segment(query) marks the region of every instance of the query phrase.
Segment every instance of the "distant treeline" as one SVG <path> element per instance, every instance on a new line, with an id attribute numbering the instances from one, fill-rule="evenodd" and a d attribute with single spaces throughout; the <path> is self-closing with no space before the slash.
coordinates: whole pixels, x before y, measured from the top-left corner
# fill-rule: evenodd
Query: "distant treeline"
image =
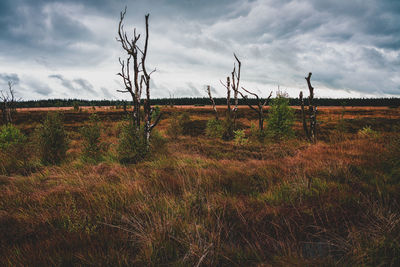
<path id="1" fill-rule="evenodd" d="M 131 101 L 115 100 L 90 100 L 68 99 L 50 99 L 48 100 L 37 100 L 21 101 L 17 103 L 17 108 L 44 107 L 72 107 L 76 103 L 80 106 L 127 106 L 132 104 Z M 315 98 L 314 103 L 318 106 L 383 106 L 396 107 L 400 106 L 400 98 Z M 184 98 L 169 98 L 151 99 L 151 105 L 197 105 L 199 106 L 211 104 L 209 98 L 191 98 L 188 97 Z M 216 105 L 226 105 L 226 98 L 215 98 Z M 290 98 L 290 105 L 295 106 L 299 106 L 300 102 L 298 98 Z M 245 99 L 239 99 L 239 105 L 246 105 Z M 248 99 L 253 104 L 257 104 L 257 99 Z M 307 105 L 307 99 L 305 104 Z"/>

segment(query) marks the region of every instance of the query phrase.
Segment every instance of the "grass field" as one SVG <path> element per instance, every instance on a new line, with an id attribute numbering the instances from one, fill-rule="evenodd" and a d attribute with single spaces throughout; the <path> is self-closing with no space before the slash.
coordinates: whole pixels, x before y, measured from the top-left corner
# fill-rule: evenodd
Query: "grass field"
<path id="1" fill-rule="evenodd" d="M 175 107 L 161 107 L 164 117 L 157 129 L 164 136 L 173 113 L 185 111 L 190 115 L 190 130 L 177 138 L 165 137 L 166 143 L 145 160 L 136 164 L 122 165 L 111 157 L 117 143 L 118 125 L 124 115 L 124 111 L 106 108 L 84 109 L 80 112 L 62 110 L 70 141 L 67 159 L 58 166 L 39 166 L 32 173 L 0 176 L 0 266 L 159 266 L 225 266 L 400 266 L 400 108 L 359 108 L 321 107 L 318 114 L 318 143 L 310 144 L 305 141 L 300 122 L 300 110 L 296 110 L 295 138 L 277 142 L 248 142 L 242 145 L 205 136 L 206 122 L 214 116 L 210 107 Z M 78 131 L 95 111 L 103 124 L 101 139 L 107 148 L 102 161 L 93 165 L 81 161 L 82 139 Z M 15 120 L 16 126 L 29 136 L 48 111 L 20 109 Z M 256 114 L 246 107 L 239 107 L 239 124 L 248 135 L 251 123 L 257 124 Z M 367 125 L 373 130 L 363 132 Z"/>

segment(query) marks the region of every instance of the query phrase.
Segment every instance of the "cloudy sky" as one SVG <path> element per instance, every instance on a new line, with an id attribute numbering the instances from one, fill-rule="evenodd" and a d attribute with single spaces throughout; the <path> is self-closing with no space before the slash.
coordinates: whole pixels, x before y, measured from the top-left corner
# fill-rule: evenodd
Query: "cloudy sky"
<path id="1" fill-rule="evenodd" d="M 89 99 L 124 99 L 128 96 L 115 91 L 122 88 L 122 80 L 116 75 L 120 70 L 118 57 L 125 58 L 124 52 L 116 39 L 120 11 L 127 5 L 125 27 L 130 34 L 135 26 L 140 33 L 144 31 L 144 15 L 150 12 L 150 35 L 147 65 L 158 69 L 152 76 L 152 97 L 184 96 L 201 97 L 206 96 L 205 85 L 209 84 L 213 87 L 215 96 L 225 97 L 225 90 L 220 83 L 232 71 L 235 52 L 242 61 L 242 85 L 248 89 L 266 95 L 279 87 L 293 97 L 298 96 L 299 91 L 307 89 L 304 77 L 311 71 L 317 97 L 367 97 L 400 96 L 400 0 L 241 0 L 75 0 L 0 0 L 0 89 L 5 89 L 8 81 L 13 81 L 18 95 L 24 99 L 72 98 Z"/>

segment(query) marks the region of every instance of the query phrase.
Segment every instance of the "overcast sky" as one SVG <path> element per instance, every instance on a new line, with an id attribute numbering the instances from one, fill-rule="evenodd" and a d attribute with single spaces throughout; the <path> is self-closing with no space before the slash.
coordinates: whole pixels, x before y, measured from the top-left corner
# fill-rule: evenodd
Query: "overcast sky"
<path id="1" fill-rule="evenodd" d="M 210 83 L 216 96 L 223 97 L 226 89 L 219 83 L 232 71 L 235 52 L 242 61 L 242 85 L 249 90 L 266 95 L 279 87 L 293 97 L 297 97 L 300 90 L 307 90 L 305 78 L 308 72 L 313 72 L 312 81 L 317 97 L 369 97 L 400 96 L 400 0 L 286 0 L 149 0 L 145 1 L 131 0 L 0 0 L 0 89 L 5 89 L 8 81 L 13 81 L 18 95 L 24 99 L 72 98 L 87 99 L 129 99 L 127 95 L 115 91 L 123 88 L 121 79 L 116 75 L 120 70 L 118 57 L 125 58 L 124 52 L 116 39 L 120 11 L 127 5 L 125 28 L 130 34 L 135 26 L 140 33 L 144 31 L 144 15 L 150 12 L 149 47 L 147 66 L 158 70 L 152 76 L 152 97 L 168 97 L 170 93 L 176 97 L 206 97 L 205 86 Z"/>

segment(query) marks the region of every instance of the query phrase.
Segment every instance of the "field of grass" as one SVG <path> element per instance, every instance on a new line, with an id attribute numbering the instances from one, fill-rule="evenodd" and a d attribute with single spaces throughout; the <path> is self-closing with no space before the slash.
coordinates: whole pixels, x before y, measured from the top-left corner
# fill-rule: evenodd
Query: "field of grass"
<path id="1" fill-rule="evenodd" d="M 112 155 L 117 142 L 118 124 L 124 115 L 123 111 L 98 108 L 80 111 L 63 110 L 65 126 L 69 134 L 70 142 L 66 160 L 57 166 L 38 166 L 29 173 L 0 176 L 0 266 L 216 266 L 400 266 L 400 108 L 320 108 L 318 120 L 318 143 L 310 144 L 305 141 L 300 122 L 300 112 L 296 109 L 295 137 L 279 142 L 248 142 L 242 145 L 205 136 L 206 121 L 214 116 L 209 107 L 162 108 L 163 119 L 157 129 L 167 142 L 145 160 L 136 164 L 124 165 L 117 162 Z M 107 149 L 101 162 L 92 165 L 81 160 L 82 140 L 79 130 L 93 112 L 97 113 L 102 123 L 101 139 L 106 145 Z M 46 115 L 46 110 L 19 110 L 14 124 L 29 136 Z M 172 114 L 184 111 L 190 115 L 189 130 L 175 139 L 165 135 Z M 239 124 L 248 135 L 251 122 L 256 124 L 256 114 L 246 107 L 239 107 Z"/>

